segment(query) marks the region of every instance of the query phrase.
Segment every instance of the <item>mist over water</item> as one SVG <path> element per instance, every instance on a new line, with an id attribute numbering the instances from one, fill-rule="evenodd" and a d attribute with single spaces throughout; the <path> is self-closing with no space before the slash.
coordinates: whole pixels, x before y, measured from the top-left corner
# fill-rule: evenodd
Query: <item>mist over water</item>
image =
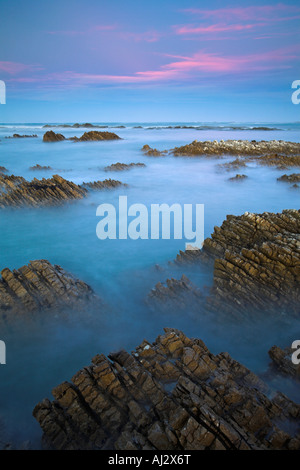
<path id="1" fill-rule="evenodd" d="M 124 140 L 100 142 L 74 142 L 42 143 L 43 124 L 0 126 L 0 165 L 9 169 L 8 173 L 31 179 L 59 175 L 78 184 L 109 178 L 120 180 L 129 187 L 89 193 L 87 198 L 57 207 L 30 209 L 6 209 L 1 211 L 0 268 L 18 268 L 35 259 L 45 259 L 62 267 L 90 285 L 108 307 L 107 312 L 97 309 L 70 313 L 70 320 L 58 318 L 53 312 L 42 312 L 40 321 L 10 327 L 9 331 L 1 332 L 0 339 L 7 343 L 7 366 L 0 366 L 0 415 L 11 439 L 18 445 L 29 438 L 33 447 L 39 448 L 41 431 L 31 414 L 35 405 L 45 397 L 51 398 L 51 388 L 68 379 L 79 369 L 88 364 L 96 353 L 107 353 L 121 348 L 131 351 L 145 339 L 151 341 L 167 327 L 181 328 L 188 336 L 201 338 L 213 353 L 228 351 L 234 359 L 238 360 L 257 373 L 263 373 L 267 368 L 269 361 L 267 352 L 273 344 L 285 347 L 300 337 L 300 322 L 289 318 L 270 318 L 266 311 L 254 322 L 235 324 L 193 311 L 155 311 L 146 304 L 145 299 L 156 283 L 171 277 L 179 279 L 184 272 L 201 289 L 212 284 L 212 272 L 203 267 L 173 266 L 167 262 L 174 260 L 179 250 L 184 250 L 186 240 L 99 240 L 96 235 L 96 210 L 99 204 L 110 203 L 117 208 L 120 194 L 128 196 L 128 205 L 139 203 L 148 206 L 155 203 L 205 204 L 205 237 L 209 237 L 216 226 L 221 225 L 227 214 L 241 215 L 245 212 L 279 212 L 285 209 L 299 209 L 299 190 L 294 190 L 287 184 L 277 182 L 277 178 L 283 174 L 296 172 L 249 164 L 240 170 L 224 171 L 218 166 L 235 158 L 172 157 L 147 157 L 140 150 L 145 143 L 159 150 L 169 149 L 198 140 L 242 139 L 299 141 L 300 124 L 263 124 L 279 130 L 252 130 L 262 124 L 214 123 L 209 129 L 199 129 L 200 123 L 132 123 L 121 129 L 107 127 L 109 131 L 115 132 Z M 116 162 L 127 163 L 145 163 L 147 167 L 118 172 L 105 172 L 104 167 Z M 299 392 L 289 380 L 281 379 L 270 383 L 299 402 Z M 81 136 L 86 129 L 56 128 L 66 137 Z M 13 133 L 38 134 L 39 138 L 25 139 L 4 139 Z M 37 164 L 53 167 L 52 171 L 30 171 L 30 167 Z M 241 182 L 227 181 L 237 173 L 246 174 L 249 178 Z M 194 129 L 176 129 L 175 126 L 190 126 Z"/>

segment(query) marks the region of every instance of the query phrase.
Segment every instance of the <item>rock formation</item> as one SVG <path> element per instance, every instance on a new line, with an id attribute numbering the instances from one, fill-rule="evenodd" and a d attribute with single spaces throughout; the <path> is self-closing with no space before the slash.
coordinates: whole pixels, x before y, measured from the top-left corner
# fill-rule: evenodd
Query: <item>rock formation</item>
<path id="1" fill-rule="evenodd" d="M 91 132 L 86 132 L 79 138 L 75 137 L 71 139 L 77 142 L 88 141 L 93 141 L 114 140 L 118 140 L 121 138 L 116 134 L 111 132 L 101 131 L 89 131 Z"/>
<path id="2" fill-rule="evenodd" d="M 52 131 L 48 131 L 44 134 L 43 139 L 44 142 L 57 142 L 65 140 L 65 138 L 62 134 L 56 133 L 55 133 L 51 130 Z"/>
<path id="3" fill-rule="evenodd" d="M 199 288 L 198 288 L 183 274 L 180 280 L 173 279 L 167 279 L 165 286 L 160 281 L 152 290 L 148 296 L 147 302 L 151 305 L 157 305 L 157 303 L 159 307 L 164 307 L 168 309 L 170 305 L 179 308 L 186 307 L 187 297 L 189 303 L 194 302 L 197 306 L 201 302 L 203 305 L 203 296 Z"/>
<path id="4" fill-rule="evenodd" d="M 161 151 L 152 148 L 147 144 L 143 146 L 141 150 L 145 155 L 150 156 L 154 156 L 154 157 L 158 156 L 162 156 L 167 154 L 168 152 L 167 150 Z"/>
<path id="5" fill-rule="evenodd" d="M 188 250 L 180 253 L 175 260 L 176 264 L 183 265 L 187 263 L 213 265 L 213 286 L 210 294 L 206 301 L 205 310 L 212 311 L 239 319 L 246 317 L 252 312 L 261 315 L 275 313 L 285 314 L 289 316 L 299 316 L 300 290 L 300 210 L 285 210 L 281 213 L 266 213 L 260 214 L 246 213 L 241 216 L 227 216 L 221 227 L 215 227 L 214 233 L 204 241 L 202 250 Z"/>
<path id="6" fill-rule="evenodd" d="M 72 382 L 64 382 L 53 390 L 54 401 L 44 400 L 35 407 L 33 414 L 43 429 L 45 446 L 56 449 L 167 450 L 211 450 L 300 449 L 300 407 L 279 392 L 271 399 L 267 397 L 265 384 L 248 369 L 230 357 L 228 353 L 212 354 L 201 340 L 188 338 L 179 330 L 165 329 L 165 334 L 158 337 L 153 344 L 144 341 L 132 354 L 122 351 L 110 354 L 108 358 L 101 354 L 94 357 L 91 365 L 82 369 L 72 378 Z"/>
<path id="7" fill-rule="evenodd" d="M 228 179 L 230 181 L 241 181 L 247 178 L 248 178 L 247 175 L 240 174 L 236 174 L 235 176 Z"/>
<path id="8" fill-rule="evenodd" d="M 80 186 L 91 190 L 98 190 L 111 189 L 116 188 L 121 186 L 126 187 L 127 187 L 127 185 L 117 180 L 107 179 L 103 181 L 98 181 L 85 183 L 85 182 Z"/>
<path id="9" fill-rule="evenodd" d="M 286 375 L 294 379 L 300 380 L 300 364 L 294 364 L 292 361 L 292 354 L 296 351 L 290 347 L 286 347 L 285 349 L 281 349 L 281 348 L 275 345 L 270 349 L 268 353 L 272 361 L 272 367 L 283 375 Z"/>
<path id="10" fill-rule="evenodd" d="M 10 136 L 4 137 L 8 139 L 15 138 L 37 138 L 38 136 L 37 134 L 27 135 L 13 134 L 13 136 Z"/>
<path id="11" fill-rule="evenodd" d="M 42 166 L 38 164 L 36 164 L 36 165 L 29 168 L 32 171 L 49 170 L 54 170 L 49 166 Z"/>
<path id="12" fill-rule="evenodd" d="M 224 155 L 251 156 L 256 156 L 272 154 L 296 155 L 300 153 L 300 144 L 298 143 L 272 140 L 273 141 L 259 141 L 261 142 L 242 140 L 212 141 L 199 141 L 195 140 L 190 144 L 172 149 L 172 153 L 176 156 L 191 156 L 195 155 L 220 156 Z"/>
<path id="13" fill-rule="evenodd" d="M 0 175 L 0 208 L 9 207 L 16 207 L 25 205 L 30 206 L 55 205 L 63 202 L 82 198 L 86 196 L 87 190 L 70 181 L 66 180 L 58 175 L 54 175 L 49 179 L 44 178 L 40 180 L 34 178 L 31 182 L 26 181 L 23 177 Z M 1 187 L 5 189 L 1 191 Z"/>
<path id="14" fill-rule="evenodd" d="M 91 288 L 84 282 L 74 277 L 59 266 L 50 264 L 48 260 L 35 260 L 20 268 L 12 271 L 6 268 L 1 271 L 0 290 L 0 322 L 9 322 L 13 321 L 17 318 L 29 318 L 31 314 L 44 310 L 52 309 L 56 312 L 62 309 L 68 308 L 73 309 L 84 309 L 87 303 L 97 299 Z"/>
<path id="15" fill-rule="evenodd" d="M 288 175 L 283 175 L 276 180 L 281 181 L 291 183 L 295 183 L 300 182 L 300 173 L 296 174 L 295 172 L 294 174 Z"/>
<path id="16" fill-rule="evenodd" d="M 128 164 L 117 162 L 117 163 L 109 165 L 104 168 L 105 171 L 123 171 L 131 169 L 137 167 L 143 167 L 147 166 L 143 163 L 132 163 Z"/>

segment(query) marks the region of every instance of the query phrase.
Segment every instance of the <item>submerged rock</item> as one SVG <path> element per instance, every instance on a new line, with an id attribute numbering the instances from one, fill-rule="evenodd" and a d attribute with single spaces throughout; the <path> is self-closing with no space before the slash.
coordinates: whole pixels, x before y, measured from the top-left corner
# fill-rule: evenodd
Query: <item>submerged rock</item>
<path id="1" fill-rule="evenodd" d="M 165 334 L 151 344 L 144 340 L 131 355 L 123 350 L 106 357 L 102 354 L 94 357 L 91 365 L 82 369 L 72 378 L 72 382 L 64 382 L 53 390 L 54 401 L 44 400 L 35 407 L 33 414 L 44 431 L 44 444 L 49 448 L 68 450 L 72 449 L 155 450 L 201 450 L 300 449 L 300 407 L 279 392 L 271 399 L 267 397 L 265 384 L 248 369 L 230 357 L 228 353 L 212 354 L 201 340 L 188 338 L 180 331 L 173 329 L 165 329 Z"/>
<path id="2" fill-rule="evenodd" d="M 54 169 L 49 166 L 42 166 L 38 164 L 36 164 L 36 165 L 29 168 L 31 171 L 40 170 L 51 170 Z"/>
<path id="3" fill-rule="evenodd" d="M 273 368 L 282 374 L 290 377 L 294 379 L 300 380 L 300 364 L 294 364 L 292 361 L 292 354 L 296 351 L 290 347 L 286 347 L 285 349 L 281 349 L 281 348 L 275 345 L 268 352 L 271 359 Z"/>
<path id="4" fill-rule="evenodd" d="M 278 178 L 276 179 L 279 181 L 281 181 L 291 183 L 295 183 L 300 182 L 300 173 L 297 174 L 295 173 L 290 175 L 285 174 Z"/>
<path id="5" fill-rule="evenodd" d="M 241 181 L 248 178 L 247 175 L 240 174 L 236 174 L 235 176 L 228 179 L 230 181 Z"/>
<path id="6" fill-rule="evenodd" d="M 38 136 L 37 134 L 27 135 L 13 134 L 13 136 L 9 136 L 5 137 L 8 139 L 15 138 L 37 138 Z"/>
<path id="7" fill-rule="evenodd" d="M 166 150 L 160 151 L 156 149 L 151 148 L 150 146 L 146 144 L 142 147 L 141 151 L 144 152 L 145 155 L 150 156 L 162 156 L 167 154 L 169 152 Z"/>
<path id="8" fill-rule="evenodd" d="M 143 167 L 147 166 L 143 163 L 133 163 L 127 164 L 118 162 L 114 164 L 112 164 L 104 168 L 105 171 L 123 171 L 131 169 L 135 167 Z"/>
<path id="9" fill-rule="evenodd" d="M 107 179 L 103 181 L 98 181 L 85 183 L 85 182 L 80 186 L 83 188 L 94 190 L 113 189 L 122 186 L 127 187 L 127 185 L 117 180 Z"/>
<path id="10" fill-rule="evenodd" d="M 148 296 L 147 301 L 150 305 L 169 308 L 170 304 L 172 306 L 176 305 L 178 308 L 185 307 L 187 298 L 188 297 L 189 302 L 194 301 L 197 305 L 201 301 L 203 304 L 203 297 L 200 289 L 195 286 L 184 274 L 180 280 L 173 279 L 167 279 L 166 286 L 159 282 L 151 292 Z"/>
<path id="11" fill-rule="evenodd" d="M 8 172 L 8 169 L 5 167 L 4 166 L 0 166 L 0 174 L 3 173 L 1 174 L 6 173 Z"/>
<path id="12" fill-rule="evenodd" d="M 58 265 L 52 265 L 48 260 L 35 260 L 20 268 L 12 271 L 6 268 L 1 271 L 0 288 L 0 322 L 10 322 L 18 318 L 29 318 L 31 314 L 47 309 L 52 309 L 56 311 L 67 308 L 74 309 L 81 309 L 89 302 L 97 299 L 91 288 L 84 282 L 74 277 Z"/>

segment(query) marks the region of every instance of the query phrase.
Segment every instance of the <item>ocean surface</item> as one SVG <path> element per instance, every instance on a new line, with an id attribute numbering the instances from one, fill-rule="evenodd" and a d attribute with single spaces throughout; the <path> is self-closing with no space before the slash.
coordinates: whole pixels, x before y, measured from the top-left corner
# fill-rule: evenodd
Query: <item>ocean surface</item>
<path id="1" fill-rule="evenodd" d="M 141 203 L 148 207 L 153 203 L 205 204 L 205 237 L 210 236 L 216 226 L 221 225 L 227 214 L 241 215 L 245 212 L 279 212 L 285 209 L 299 209 L 300 192 L 276 180 L 284 173 L 294 173 L 252 164 L 239 170 L 224 171 L 219 165 L 230 161 L 234 158 L 174 157 L 170 155 L 159 157 L 147 157 L 140 150 L 145 143 L 159 150 L 169 149 L 198 140 L 224 140 L 231 139 L 300 141 L 300 123 L 97 123 L 105 130 L 116 132 L 123 140 L 99 142 L 78 142 L 66 141 L 48 144 L 42 141 L 46 123 L 16 124 L 0 124 L 0 165 L 9 169 L 8 174 L 20 175 L 27 179 L 47 177 L 57 174 L 78 184 L 109 178 L 120 180 L 129 186 L 107 191 L 91 192 L 87 198 L 57 207 L 30 209 L 7 209 L 0 212 L 0 268 L 18 268 L 35 259 L 46 259 L 61 266 L 90 285 L 108 307 L 107 311 L 82 311 L 70 315 L 70 322 L 56 317 L 47 318 L 47 313 L 42 314 L 41 322 L 21 325 L 0 333 L 0 339 L 7 343 L 7 364 L 0 367 L 0 418 L 8 438 L 17 448 L 29 440 L 32 448 L 40 448 L 41 429 L 32 416 L 33 407 L 44 398 L 51 398 L 51 389 L 63 381 L 68 380 L 97 353 L 107 353 L 121 348 L 131 351 L 145 338 L 151 341 L 167 327 L 181 328 L 187 335 L 201 338 L 214 354 L 225 350 L 256 373 L 263 374 L 267 369 L 269 361 L 267 352 L 272 345 L 287 346 L 300 337 L 300 322 L 286 318 L 271 318 L 263 312 L 256 322 L 233 324 L 229 321 L 221 324 L 206 315 L 178 311 L 157 312 L 150 309 L 145 302 L 146 296 L 157 283 L 171 277 L 180 278 L 183 273 L 201 288 L 212 285 L 212 274 L 203 268 L 175 267 L 169 264 L 184 247 L 186 240 L 99 240 L 96 235 L 97 218 L 96 211 L 99 204 L 110 203 L 117 207 L 120 194 L 128 196 L 128 204 Z M 300 391 L 287 379 L 267 379 L 273 390 L 279 389 L 300 403 Z M 127 163 L 145 163 L 146 167 L 138 167 L 122 172 L 105 172 L 104 167 L 116 162 Z M 53 127 L 53 131 L 62 133 L 66 137 L 81 136 L 87 129 Z M 37 134 L 39 138 L 5 139 L 14 134 Z M 227 181 L 237 173 L 246 174 L 249 178 L 241 182 Z M 52 167 L 51 171 L 33 171 L 28 168 L 37 164 Z"/>

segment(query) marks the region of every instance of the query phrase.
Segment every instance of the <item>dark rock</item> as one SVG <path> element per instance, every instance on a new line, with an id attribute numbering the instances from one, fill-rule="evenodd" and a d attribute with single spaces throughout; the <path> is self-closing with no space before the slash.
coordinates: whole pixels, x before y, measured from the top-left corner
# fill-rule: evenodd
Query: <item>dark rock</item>
<path id="1" fill-rule="evenodd" d="M 281 349 L 281 348 L 275 345 L 268 352 L 269 355 L 272 361 L 272 367 L 283 375 L 289 376 L 294 379 L 300 380 L 300 364 L 297 365 L 292 362 L 292 354 L 296 351 L 290 347 L 286 347 L 285 349 Z"/>
<path id="2" fill-rule="evenodd" d="M 228 353 L 212 354 L 201 340 L 187 338 L 181 331 L 165 328 L 165 335 L 159 336 L 153 344 L 144 341 L 131 355 L 124 351 L 110 354 L 108 359 L 103 354 L 93 357 L 91 365 L 82 369 L 72 378 L 72 382 L 64 382 L 53 390 L 54 401 L 44 400 L 35 407 L 33 414 L 43 429 L 45 442 L 50 448 L 68 450 L 102 449 L 125 450 L 183 450 L 226 449 L 230 450 L 279 449 L 300 449 L 300 431 L 299 427 L 300 407 L 279 392 L 273 399 L 267 397 L 265 384 L 248 369 L 230 357 Z"/>
<path id="3" fill-rule="evenodd" d="M 150 156 L 154 156 L 154 157 L 166 155 L 168 152 L 167 150 L 161 151 L 152 148 L 147 144 L 143 146 L 141 150 L 146 154 L 144 155 Z"/>
<path id="4" fill-rule="evenodd" d="M 66 308 L 77 309 L 84 309 L 87 303 L 97 299 L 91 288 L 84 282 L 74 277 L 59 266 L 50 264 L 48 260 L 35 260 L 17 270 L 10 271 L 7 267 L 1 271 L 2 278 L 0 281 L 0 322 L 11 322 L 19 318 L 30 318 L 31 314 L 50 309 L 56 312 Z"/>
<path id="5" fill-rule="evenodd" d="M 229 178 L 229 181 L 241 181 L 247 178 L 248 178 L 247 175 L 236 174 L 234 177 Z"/>
<path id="6" fill-rule="evenodd" d="M 91 182 L 85 183 L 85 182 L 80 186 L 83 188 L 94 190 L 112 189 L 115 188 L 122 186 L 127 187 L 127 185 L 117 180 L 107 179 L 103 181 L 100 181 Z"/>
<path id="7" fill-rule="evenodd" d="M 7 139 L 16 138 L 37 138 L 38 136 L 37 134 L 27 135 L 13 134 L 13 136 L 10 136 L 6 137 Z"/>
<path id="8" fill-rule="evenodd" d="M 187 297 L 190 304 L 192 300 L 197 305 L 199 305 L 199 302 L 203 303 L 203 297 L 200 289 L 195 286 L 184 274 L 180 280 L 172 279 L 167 279 L 166 286 L 159 282 L 151 292 L 148 296 L 147 301 L 150 305 L 167 308 L 168 310 L 169 306 L 175 306 L 178 308 L 182 308 L 186 307 Z"/>
<path id="9" fill-rule="evenodd" d="M 63 202 L 82 198 L 86 196 L 87 190 L 70 181 L 66 180 L 58 175 L 53 175 L 51 179 L 44 179 L 39 180 L 35 178 L 31 182 L 26 181 L 23 177 L 0 175 L 0 189 L 1 185 L 5 189 L 0 192 L 0 208 L 9 207 L 31 206 L 54 205 L 60 204 Z"/>
<path id="10" fill-rule="evenodd" d="M 75 141 L 77 142 L 88 141 L 93 141 L 114 140 L 120 140 L 120 138 L 117 134 L 105 131 L 89 131 L 91 132 L 86 132 L 79 138 L 75 137 L 71 139 Z"/>
<path id="11" fill-rule="evenodd" d="M 147 166 L 143 163 L 133 163 L 127 164 L 118 162 L 116 163 L 111 165 L 104 168 L 105 171 L 122 171 L 131 169 L 135 167 L 143 167 Z"/>
<path id="12" fill-rule="evenodd" d="M 48 131 L 44 134 L 43 139 L 43 141 L 46 142 L 57 142 L 65 140 L 65 138 L 62 134 L 56 133 L 55 133 L 52 131 Z"/>
<path id="13" fill-rule="evenodd" d="M 279 181 L 287 182 L 291 183 L 295 183 L 300 182 L 300 173 L 296 174 L 286 175 L 288 174 L 283 175 L 279 178 L 276 179 Z"/>
<path id="14" fill-rule="evenodd" d="M 8 169 L 3 166 L 0 166 L 0 174 L 3 173 L 1 174 L 6 173 L 8 172 Z"/>
<path id="15" fill-rule="evenodd" d="M 51 170 L 53 169 L 49 166 L 42 166 L 38 164 L 36 164 L 36 165 L 29 168 L 29 169 L 33 171 L 38 170 Z"/>

